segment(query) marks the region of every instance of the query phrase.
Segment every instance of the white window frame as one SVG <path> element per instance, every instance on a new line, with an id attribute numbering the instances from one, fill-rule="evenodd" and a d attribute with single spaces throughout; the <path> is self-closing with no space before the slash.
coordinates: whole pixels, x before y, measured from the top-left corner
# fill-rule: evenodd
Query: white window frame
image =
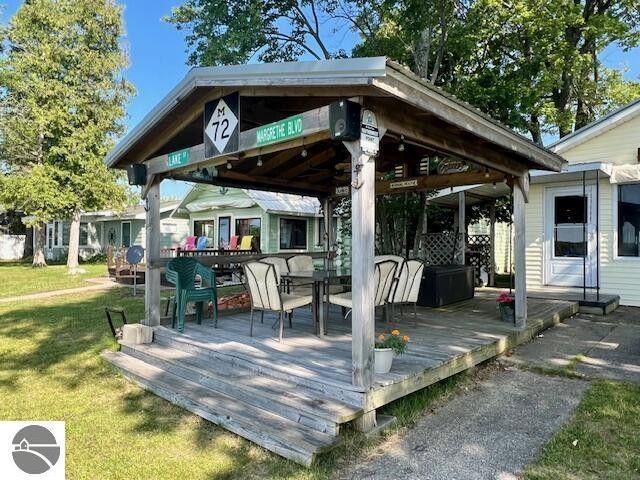
<path id="1" fill-rule="evenodd" d="M 628 256 L 620 256 L 618 248 L 618 227 L 619 223 L 618 214 L 619 186 L 622 185 L 636 184 L 640 185 L 640 182 L 636 181 L 628 182 L 611 184 L 612 192 L 611 191 L 612 217 L 612 221 L 613 233 L 612 237 L 613 245 L 613 261 L 624 263 L 640 263 L 640 256 L 636 257 Z"/>
<path id="2" fill-rule="evenodd" d="M 291 216 L 278 216 L 277 233 L 278 231 L 277 240 L 277 246 L 279 252 L 306 252 L 310 250 L 309 245 L 309 222 L 307 217 Z M 280 229 L 281 221 L 285 219 L 298 220 L 305 220 L 306 228 L 305 226 L 306 238 L 306 245 L 304 249 L 284 249 L 280 248 L 281 228 Z"/>
<path id="3" fill-rule="evenodd" d="M 80 222 L 79 231 L 79 247 L 87 247 L 91 245 L 90 237 L 90 233 L 89 226 L 92 224 L 89 222 Z M 82 227 L 83 223 L 86 227 L 87 239 L 86 243 L 83 244 L 81 241 L 82 237 Z"/>
<path id="4" fill-rule="evenodd" d="M 126 248 L 130 247 L 132 244 L 132 236 L 131 221 L 122 221 L 120 227 L 120 246 L 124 246 L 124 244 L 123 239 L 124 241 L 123 230 L 124 224 L 128 224 L 129 226 L 129 241 L 130 245 L 125 247 Z"/>

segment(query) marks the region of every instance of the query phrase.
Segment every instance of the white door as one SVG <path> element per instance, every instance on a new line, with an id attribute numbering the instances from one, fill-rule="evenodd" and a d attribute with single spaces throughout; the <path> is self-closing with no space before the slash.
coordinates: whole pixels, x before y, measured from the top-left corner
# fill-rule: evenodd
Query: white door
<path id="1" fill-rule="evenodd" d="M 545 236 L 546 240 L 545 265 L 545 284 L 550 285 L 581 287 L 585 278 L 587 287 L 595 286 L 596 261 L 595 240 L 595 186 L 587 186 L 585 190 L 586 198 L 583 194 L 583 186 L 549 188 L 545 190 Z"/>

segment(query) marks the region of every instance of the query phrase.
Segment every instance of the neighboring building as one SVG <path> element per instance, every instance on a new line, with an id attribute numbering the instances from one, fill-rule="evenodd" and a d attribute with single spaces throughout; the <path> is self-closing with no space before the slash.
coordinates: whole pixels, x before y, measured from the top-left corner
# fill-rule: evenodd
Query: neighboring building
<path id="1" fill-rule="evenodd" d="M 587 287 L 595 287 L 599 283 L 603 293 L 621 295 L 621 304 L 640 306 L 640 98 L 630 104 L 581 129 L 553 144 L 550 148 L 568 161 L 569 165 L 560 173 L 532 171 L 529 201 L 526 207 L 527 283 L 529 288 L 564 287 L 582 287 L 584 281 Z M 586 259 L 583 266 L 583 256 L 586 252 Z M 583 230 L 587 233 L 585 242 Z M 597 175 L 600 179 L 596 186 Z"/>
<path id="2" fill-rule="evenodd" d="M 145 210 L 143 205 L 136 205 L 119 214 L 112 211 L 85 212 L 81 217 L 79 254 L 81 258 L 86 259 L 96 254 L 105 252 L 108 246 L 118 247 L 136 245 L 145 246 Z M 161 248 L 170 248 L 182 245 L 189 232 L 189 225 L 186 220 L 170 217 L 179 202 L 162 202 L 160 210 L 161 214 Z M 63 258 L 67 255 L 69 239 L 70 221 L 55 221 L 47 224 L 46 229 L 45 257 L 49 260 L 58 260 Z"/>
<path id="3" fill-rule="evenodd" d="M 233 236 L 253 235 L 259 237 L 260 249 L 264 253 L 315 251 L 323 250 L 324 227 L 320 210 L 320 202 L 315 198 L 296 195 L 220 187 L 198 184 L 191 189 L 173 213 L 172 218 L 188 218 L 190 234 L 197 236 L 205 236 L 209 238 L 207 245 L 211 248 L 227 248 Z M 337 218 L 334 218 L 334 233 L 337 229 Z"/>

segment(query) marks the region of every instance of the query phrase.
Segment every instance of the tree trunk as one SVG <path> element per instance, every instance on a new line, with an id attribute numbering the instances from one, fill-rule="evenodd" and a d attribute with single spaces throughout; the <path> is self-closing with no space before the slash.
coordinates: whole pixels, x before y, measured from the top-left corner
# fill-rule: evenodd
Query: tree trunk
<path id="1" fill-rule="evenodd" d="M 45 258 L 44 251 L 46 239 L 46 228 L 45 224 L 41 222 L 33 227 L 34 233 L 35 244 L 33 254 L 32 267 L 43 267 L 47 266 Z"/>
<path id="2" fill-rule="evenodd" d="M 73 275 L 84 272 L 79 266 L 79 244 L 80 222 L 80 211 L 75 211 L 72 216 L 72 219 L 70 227 L 67 264 L 68 274 Z"/>

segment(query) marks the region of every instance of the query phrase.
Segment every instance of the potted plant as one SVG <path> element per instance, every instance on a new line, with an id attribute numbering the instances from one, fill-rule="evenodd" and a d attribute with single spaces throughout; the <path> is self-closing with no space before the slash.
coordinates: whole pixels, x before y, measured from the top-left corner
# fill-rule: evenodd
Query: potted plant
<path id="1" fill-rule="evenodd" d="M 513 296 L 506 292 L 502 292 L 497 298 L 498 308 L 499 309 L 502 321 L 510 323 L 515 323 L 515 300 Z"/>
<path id="2" fill-rule="evenodd" d="M 395 329 L 389 334 L 380 334 L 377 338 L 374 351 L 375 353 L 375 373 L 388 373 L 391 368 L 394 356 L 398 356 L 403 354 L 410 339 L 409 336 L 400 334 L 399 330 Z"/>

